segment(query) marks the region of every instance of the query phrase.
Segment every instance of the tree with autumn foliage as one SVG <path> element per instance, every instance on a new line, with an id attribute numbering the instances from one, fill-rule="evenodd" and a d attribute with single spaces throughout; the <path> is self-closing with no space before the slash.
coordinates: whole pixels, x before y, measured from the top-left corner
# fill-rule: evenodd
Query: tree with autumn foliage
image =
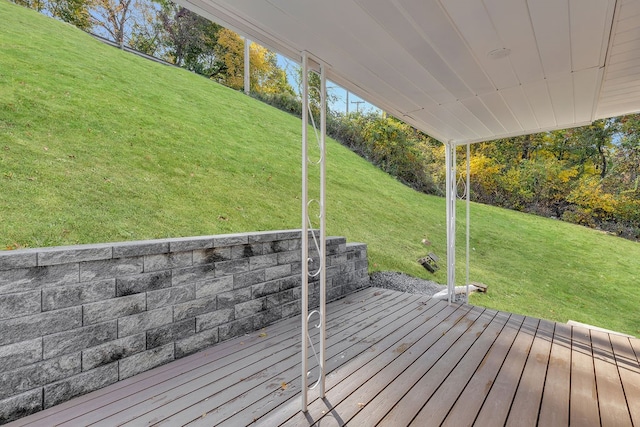
<path id="1" fill-rule="evenodd" d="M 249 55 L 250 61 L 250 84 L 251 90 L 262 94 L 283 93 L 287 92 L 293 94 L 293 90 L 288 82 L 285 71 L 277 66 L 276 54 L 255 43 L 251 43 Z M 219 31 L 215 50 L 220 66 L 215 74 L 211 78 L 229 87 L 240 90 L 244 85 L 244 41 L 238 34 L 228 29 L 224 28 Z"/>
<path id="2" fill-rule="evenodd" d="M 15 3 L 38 11 L 54 17 L 71 24 L 85 31 L 89 31 L 94 24 L 91 20 L 90 9 L 93 5 L 93 0 L 14 0 Z"/>

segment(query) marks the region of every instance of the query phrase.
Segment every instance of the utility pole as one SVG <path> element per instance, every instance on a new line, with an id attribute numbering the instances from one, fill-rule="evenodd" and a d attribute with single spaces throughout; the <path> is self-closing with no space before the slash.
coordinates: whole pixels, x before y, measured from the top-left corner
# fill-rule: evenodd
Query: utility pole
<path id="1" fill-rule="evenodd" d="M 359 105 L 365 103 L 365 101 L 351 101 L 351 103 L 356 104 L 356 110 L 359 114 Z"/>
<path id="2" fill-rule="evenodd" d="M 346 90 L 346 115 L 350 114 L 349 113 L 349 92 L 350 91 Z"/>

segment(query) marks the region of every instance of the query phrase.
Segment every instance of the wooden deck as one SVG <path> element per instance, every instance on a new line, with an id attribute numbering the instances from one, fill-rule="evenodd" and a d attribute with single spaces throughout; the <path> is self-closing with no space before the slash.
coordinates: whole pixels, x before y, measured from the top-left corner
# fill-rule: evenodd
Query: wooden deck
<path id="1" fill-rule="evenodd" d="M 640 426 L 640 340 L 467 305 L 452 305 L 420 296 L 373 288 L 369 288 L 327 306 L 328 354 L 327 396 L 323 399 L 310 396 L 309 412 L 300 413 L 300 317 L 283 321 L 251 335 L 232 340 L 25 418 L 9 425 L 50 426 L 182 425 L 197 426 L 231 425 L 296 426 L 306 425 L 401 426 L 464 426 L 468 425 L 551 426 Z"/>

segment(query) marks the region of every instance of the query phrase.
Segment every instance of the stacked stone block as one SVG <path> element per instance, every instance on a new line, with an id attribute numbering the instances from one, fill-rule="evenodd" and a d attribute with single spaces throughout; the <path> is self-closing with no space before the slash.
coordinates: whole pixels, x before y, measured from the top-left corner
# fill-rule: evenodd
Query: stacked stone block
<path id="1" fill-rule="evenodd" d="M 203 349 L 224 340 L 257 330 L 269 324 L 300 313 L 301 283 L 301 232 L 294 230 L 65 247 L 0 252 L 0 424 L 19 418 Z M 347 244 L 343 237 L 327 238 L 327 299 L 335 300 L 368 285 L 367 249 L 365 244 Z M 319 300 L 318 277 L 310 281 L 310 305 L 316 305 Z M 318 268 L 317 250 L 309 249 L 310 268 Z"/>

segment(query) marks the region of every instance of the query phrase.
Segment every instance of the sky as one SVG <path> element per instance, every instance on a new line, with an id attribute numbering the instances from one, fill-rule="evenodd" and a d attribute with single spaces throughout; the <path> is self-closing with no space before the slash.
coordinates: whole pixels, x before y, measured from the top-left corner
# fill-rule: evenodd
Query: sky
<path id="1" fill-rule="evenodd" d="M 333 82 L 327 80 L 327 93 L 335 97 L 334 101 L 330 102 L 330 109 L 338 113 L 353 112 L 376 112 L 381 110 L 377 107 L 363 100 L 351 92 L 348 95 L 345 89 Z M 298 63 L 278 54 L 277 59 L 278 66 L 282 68 L 286 71 L 289 78 L 289 82 L 294 90 L 298 90 L 295 76 L 297 71 Z M 348 104 L 347 97 L 348 96 Z"/>

